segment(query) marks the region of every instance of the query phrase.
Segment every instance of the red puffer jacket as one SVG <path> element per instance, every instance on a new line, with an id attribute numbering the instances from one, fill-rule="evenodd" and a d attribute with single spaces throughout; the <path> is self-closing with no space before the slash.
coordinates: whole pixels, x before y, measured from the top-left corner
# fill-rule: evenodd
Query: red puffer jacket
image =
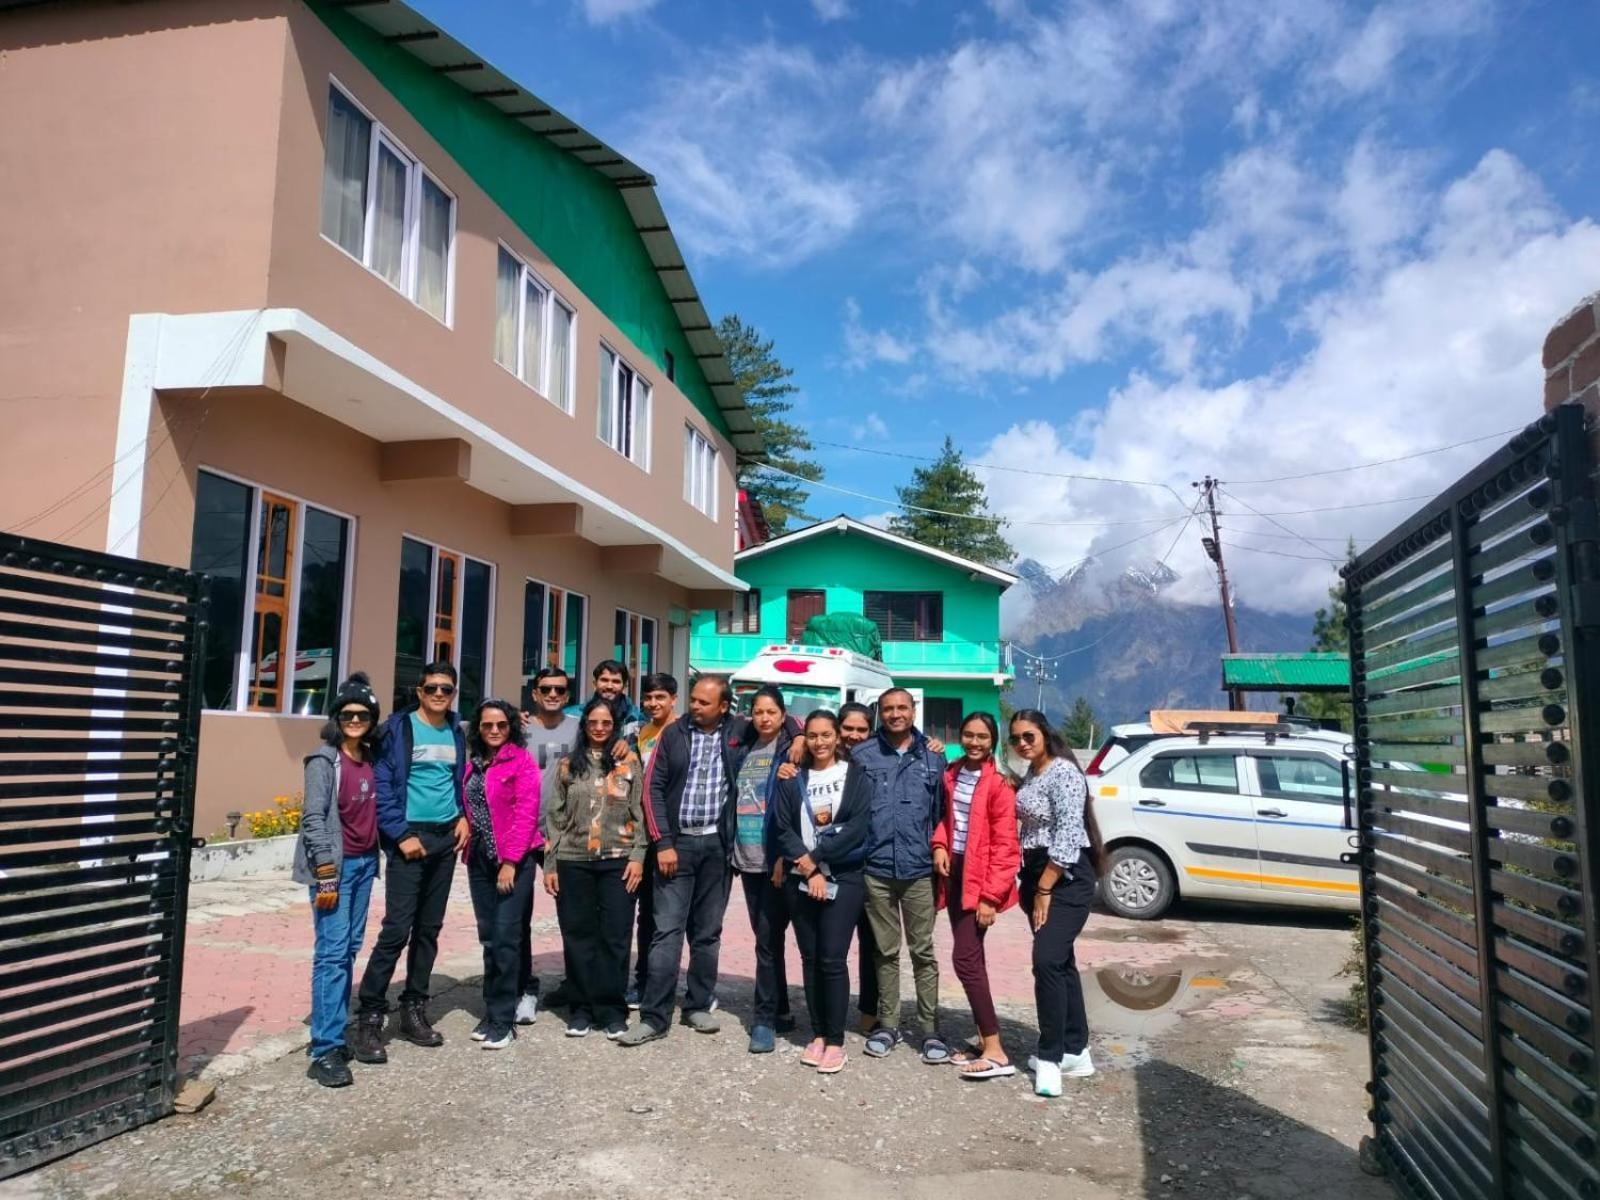
<path id="1" fill-rule="evenodd" d="M 1018 903 L 1016 880 L 1021 858 L 1014 788 L 989 760 L 984 764 L 972 798 L 965 849 L 962 894 L 958 899 L 961 911 L 976 910 L 980 899 L 992 904 L 1001 912 Z M 947 770 L 947 793 L 950 798 L 942 821 L 934 830 L 932 847 L 950 852 L 954 835 L 954 800 L 957 777 L 962 762 L 956 761 Z M 943 909 L 947 902 L 947 880 L 936 876 L 938 906 Z"/>

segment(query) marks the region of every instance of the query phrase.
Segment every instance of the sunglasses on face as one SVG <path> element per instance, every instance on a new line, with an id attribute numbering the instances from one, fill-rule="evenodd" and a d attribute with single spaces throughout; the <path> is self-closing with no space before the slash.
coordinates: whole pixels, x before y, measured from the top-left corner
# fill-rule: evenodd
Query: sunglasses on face
<path id="1" fill-rule="evenodd" d="M 481 721 L 479 725 L 480 730 L 485 732 L 508 731 L 510 727 L 509 722 L 503 720 L 499 721 Z"/>
<path id="2" fill-rule="evenodd" d="M 1024 732 L 1019 734 L 1012 734 L 1009 739 L 1010 743 L 1014 746 L 1035 744 L 1038 740 L 1039 734 L 1032 732 Z"/>
<path id="3" fill-rule="evenodd" d="M 372 717 L 366 710 L 346 710 L 338 713 L 338 719 L 341 724 L 363 724 L 370 723 Z"/>
<path id="4" fill-rule="evenodd" d="M 540 694 L 553 696 L 564 695 L 570 690 L 566 685 L 538 685 L 537 690 Z"/>
<path id="5" fill-rule="evenodd" d="M 453 696 L 457 689 L 453 684 L 424 684 L 420 689 L 423 693 L 432 696 Z"/>

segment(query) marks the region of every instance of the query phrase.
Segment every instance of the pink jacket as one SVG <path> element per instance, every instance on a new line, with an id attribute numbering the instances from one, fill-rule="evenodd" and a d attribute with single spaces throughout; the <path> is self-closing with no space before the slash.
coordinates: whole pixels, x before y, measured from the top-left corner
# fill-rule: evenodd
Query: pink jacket
<path id="1" fill-rule="evenodd" d="M 541 848 L 545 842 L 539 828 L 541 777 L 539 767 L 527 750 L 508 743 L 502 746 L 496 758 L 485 771 L 485 792 L 498 856 L 501 862 L 518 863 L 530 850 Z M 465 779 L 470 780 L 477 766 L 469 757 Z"/>

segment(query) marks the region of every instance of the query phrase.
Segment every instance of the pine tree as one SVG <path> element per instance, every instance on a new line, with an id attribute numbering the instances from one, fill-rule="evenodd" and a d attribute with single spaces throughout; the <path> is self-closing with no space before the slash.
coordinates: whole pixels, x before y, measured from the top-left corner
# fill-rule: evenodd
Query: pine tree
<path id="1" fill-rule="evenodd" d="M 1328 588 L 1328 604 L 1314 613 L 1311 652 L 1349 654 L 1348 615 L 1341 584 L 1336 583 Z M 1335 693 L 1302 693 L 1296 703 L 1296 714 L 1321 719 L 1336 719 L 1341 729 L 1351 730 L 1352 711 L 1349 692 Z M 1347 546 L 1347 558 L 1355 558 L 1355 546 L 1352 538 Z"/>
<path id="2" fill-rule="evenodd" d="M 823 476 L 822 466 L 803 455 L 815 448 L 803 428 L 784 418 L 794 405 L 790 398 L 800 390 L 792 381 L 793 371 L 777 358 L 772 339 L 763 339 L 756 328 L 746 325 L 737 314 L 724 315 L 716 330 L 725 348 L 728 364 L 767 450 L 762 461 L 741 461 L 737 474 L 739 487 L 761 506 L 774 537 L 785 533 L 792 522 L 809 522 L 813 518 L 804 511 L 809 493 L 791 474 L 813 482 Z M 764 468 L 768 463 L 789 475 Z"/>
<path id="3" fill-rule="evenodd" d="M 1074 749 L 1093 748 L 1095 735 L 1103 729 L 1088 700 L 1080 695 L 1074 702 L 1071 711 L 1062 724 L 1061 732 L 1069 747 Z"/>
<path id="4" fill-rule="evenodd" d="M 987 565 L 1008 565 L 1016 556 L 1004 533 L 1007 521 L 990 515 L 984 484 L 965 464 L 961 453 L 947 435 L 940 457 L 929 466 L 915 468 L 911 483 L 896 489 L 903 510 L 890 519 L 890 532 Z"/>

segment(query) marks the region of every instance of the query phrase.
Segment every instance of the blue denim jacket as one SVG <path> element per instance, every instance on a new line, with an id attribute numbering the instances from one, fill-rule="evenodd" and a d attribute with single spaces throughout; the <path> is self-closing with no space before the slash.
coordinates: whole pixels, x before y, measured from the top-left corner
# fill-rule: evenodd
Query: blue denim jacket
<path id="1" fill-rule="evenodd" d="M 902 881 L 929 877 L 933 874 L 932 833 L 943 817 L 945 802 L 945 760 L 928 749 L 926 738 L 919 730 L 912 730 L 912 744 L 903 755 L 897 754 L 881 733 L 851 750 L 850 762 L 858 764 L 868 773 L 872 788 L 870 832 L 868 836 L 865 871 L 868 876 Z"/>

